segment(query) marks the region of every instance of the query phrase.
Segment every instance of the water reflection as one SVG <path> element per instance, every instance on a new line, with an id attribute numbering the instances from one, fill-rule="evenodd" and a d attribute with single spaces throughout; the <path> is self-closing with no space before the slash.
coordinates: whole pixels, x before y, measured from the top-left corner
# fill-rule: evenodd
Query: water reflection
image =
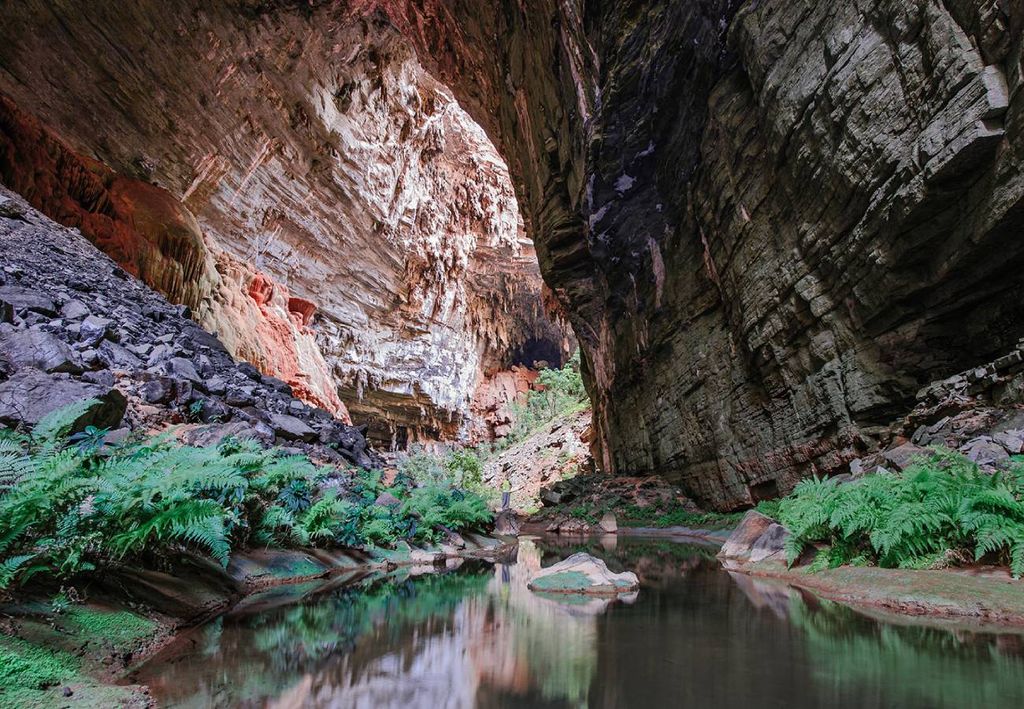
<path id="1" fill-rule="evenodd" d="M 407 573 L 364 578 L 351 585 L 295 589 L 301 600 L 288 606 L 278 593 L 199 630 L 174 651 L 147 666 L 134 679 L 149 684 L 164 706 L 372 707 L 669 706 L 759 707 L 763 706 L 950 707 L 1024 705 L 1024 667 L 1021 636 L 880 622 L 841 606 L 806 597 L 791 589 L 721 572 L 709 551 L 665 541 L 611 540 L 571 544 L 522 540 L 515 563 L 467 565 L 457 572 L 414 578 Z M 526 582 L 537 569 L 581 549 L 602 557 L 613 571 L 631 568 L 641 577 L 641 592 L 634 602 L 544 596 L 528 591 Z"/>

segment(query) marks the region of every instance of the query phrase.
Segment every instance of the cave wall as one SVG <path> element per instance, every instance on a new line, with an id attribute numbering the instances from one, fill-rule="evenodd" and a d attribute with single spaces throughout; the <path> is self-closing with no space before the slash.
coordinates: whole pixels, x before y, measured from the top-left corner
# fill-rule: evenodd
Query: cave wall
<path id="1" fill-rule="evenodd" d="M 6 45 L 0 60 L 0 91 L 10 120 L 0 111 L 0 176 L 48 214 L 83 231 L 144 281 L 191 308 L 198 322 L 218 333 L 234 354 L 287 381 L 308 401 L 371 423 L 378 441 L 388 441 L 398 426 L 414 437 L 454 437 L 466 429 L 476 388 L 487 386 L 491 370 L 509 367 L 505 354 L 532 337 L 561 343 L 563 335 L 541 306 L 539 272 L 532 244 L 525 236 L 506 168 L 485 135 L 420 65 L 408 44 L 379 17 L 360 18 L 327 6 L 290 8 L 270 14 L 249 3 L 100 3 L 86 11 L 73 4 L 25 2 L 8 12 L 0 34 Z M 156 195 L 188 237 L 187 248 L 168 243 L 175 224 L 133 207 L 136 194 Z M 44 150 L 26 126 L 51 137 Z"/>
<path id="2" fill-rule="evenodd" d="M 724 509 L 743 505 L 767 491 L 785 491 L 804 475 L 838 473 L 851 458 L 877 446 L 884 426 L 906 406 L 919 384 L 986 358 L 1022 334 L 1020 299 L 1024 198 L 1021 69 L 1023 8 L 1020 0 L 852 0 L 794 3 L 777 0 L 626 1 L 542 0 L 363 0 L 304 3 L 244 0 L 205 8 L 178 1 L 175 12 L 117 8 L 87 22 L 68 9 L 63 23 L 90 37 L 85 45 L 116 41 L 115 65 L 73 84 L 37 58 L 55 54 L 71 65 L 90 50 L 39 33 L 39 42 L 9 32 L 0 56 L 4 89 L 98 150 L 104 163 L 130 167 L 138 156 L 99 140 L 87 117 L 119 104 L 122 115 L 105 127 L 110 136 L 142 135 L 161 148 L 162 179 L 184 196 L 212 153 L 237 189 L 193 190 L 185 201 L 251 199 L 239 213 L 255 225 L 301 222 L 306 233 L 331 223 L 332 232 L 289 242 L 286 228 L 273 240 L 304 259 L 285 275 L 300 294 L 333 290 L 378 294 L 374 280 L 388 251 L 389 230 L 360 229 L 351 236 L 367 260 L 330 278 L 311 247 L 348 233 L 333 215 L 353 208 L 343 191 L 301 193 L 304 207 L 283 221 L 264 214 L 267 204 L 298 202 L 299 194 L 280 194 L 281 175 L 331 169 L 346 160 L 303 119 L 347 100 L 347 79 L 335 69 L 344 34 L 390 25 L 434 79 L 445 85 L 486 132 L 509 167 L 526 233 L 533 239 L 546 286 L 581 342 L 587 386 L 594 401 L 599 463 L 609 472 L 659 472 L 681 481 L 698 500 Z M 204 134 L 223 122 L 249 127 L 221 145 L 213 152 Z M 191 122 L 161 125 L 175 101 L 192 101 Z M 261 160 L 283 163 L 264 181 Z M 383 180 L 366 191 L 385 194 L 396 183 Z M 160 110 L 140 109 L 139 96 L 150 96 Z M 350 322 L 354 313 L 335 309 L 336 322 Z M 123 86 L 143 86 L 128 103 Z M 37 87 L 61 87 L 40 100 Z M 362 180 L 365 164 L 346 168 Z"/>
<path id="3" fill-rule="evenodd" d="M 620 472 L 656 471 L 678 480 L 703 503 L 729 509 L 790 488 L 803 476 L 844 472 L 848 461 L 880 445 L 887 424 L 908 407 L 918 386 L 996 354 L 1024 334 L 1021 304 L 1024 215 L 1022 2 L 853 0 L 836 3 L 742 2 L 504 4 L 485 22 L 460 3 L 399 3 L 390 10 L 396 24 L 415 37 L 469 109 L 494 118 L 486 124 L 513 170 L 546 280 L 564 304 L 583 348 L 605 470 Z M 496 50 L 474 38 L 505 37 Z M 460 28 L 442 25 L 454 15 Z"/>

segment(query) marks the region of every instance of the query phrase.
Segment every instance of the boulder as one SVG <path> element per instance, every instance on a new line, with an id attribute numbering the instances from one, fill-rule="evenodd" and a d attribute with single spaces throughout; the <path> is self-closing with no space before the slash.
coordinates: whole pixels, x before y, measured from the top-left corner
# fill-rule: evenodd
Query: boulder
<path id="1" fill-rule="evenodd" d="M 1007 460 L 1009 455 L 1002 445 L 995 442 L 987 436 L 983 436 L 969 441 L 959 449 L 969 458 L 980 466 L 989 466 Z"/>
<path id="2" fill-rule="evenodd" d="M 926 449 L 909 442 L 887 451 L 881 454 L 882 458 L 892 466 L 902 471 L 908 468 L 919 457 L 927 457 L 930 452 Z"/>
<path id="3" fill-rule="evenodd" d="M 140 395 L 143 400 L 151 404 L 164 404 L 169 402 L 175 397 L 175 388 L 173 379 L 165 377 L 157 377 L 144 383 L 140 389 Z"/>
<path id="4" fill-rule="evenodd" d="M 127 402 L 124 396 L 116 389 L 74 380 L 62 374 L 48 374 L 37 369 L 25 368 L 0 385 L 0 421 L 12 426 L 21 424 L 34 425 L 48 414 L 75 402 L 87 399 L 97 399 L 96 403 L 74 423 L 73 430 L 77 431 L 91 425 L 101 428 L 116 428 L 124 415 Z"/>
<path id="5" fill-rule="evenodd" d="M 754 510 L 749 510 L 723 545 L 717 556 L 726 568 L 734 568 L 744 563 L 764 560 L 781 552 L 788 534 L 787 530 L 776 521 Z"/>
<path id="6" fill-rule="evenodd" d="M 38 313 L 50 317 L 55 317 L 57 313 L 56 305 L 52 299 L 36 290 L 14 285 L 0 286 L 0 302 L 8 303 L 15 311 L 24 310 Z"/>
<path id="7" fill-rule="evenodd" d="M 100 361 L 104 363 L 108 368 L 129 371 L 140 369 L 142 366 L 142 361 L 137 357 L 122 346 L 109 340 L 105 340 L 101 341 L 97 348 L 97 355 Z"/>
<path id="8" fill-rule="evenodd" d="M 262 375 L 256 367 L 247 362 L 242 362 L 237 365 L 237 371 L 247 378 L 254 381 L 260 381 Z"/>
<path id="9" fill-rule="evenodd" d="M 90 312 L 87 306 L 79 300 L 73 299 L 65 303 L 61 309 L 61 316 L 67 320 L 72 321 L 78 321 L 88 316 Z"/>
<path id="10" fill-rule="evenodd" d="M 788 535 L 788 530 L 779 523 L 773 523 L 754 543 L 751 549 L 749 557 L 750 562 L 755 563 L 784 552 L 784 545 Z"/>
<path id="11" fill-rule="evenodd" d="M 0 354 L 12 364 L 14 368 L 31 367 L 50 373 L 61 372 L 77 373 L 82 371 L 82 367 L 77 362 L 74 353 L 66 343 L 54 335 L 37 330 L 15 330 L 0 335 Z"/>
<path id="12" fill-rule="evenodd" d="M 252 387 L 244 387 L 240 388 L 228 388 L 225 397 L 225 401 L 229 406 L 240 407 L 252 406 L 256 401 L 252 392 Z"/>
<path id="13" fill-rule="evenodd" d="M 996 432 L 992 436 L 993 441 L 1000 445 L 1011 455 L 1016 455 L 1024 451 L 1024 431 L 1018 429 Z"/>
<path id="14" fill-rule="evenodd" d="M 109 319 L 100 317 L 94 315 L 90 315 L 80 322 L 79 331 L 79 340 L 89 346 L 95 346 L 109 335 L 111 322 Z"/>
<path id="15" fill-rule="evenodd" d="M 313 429 L 300 419 L 287 414 L 269 414 L 269 423 L 277 435 L 286 440 L 298 440 L 309 442 L 317 438 L 317 433 Z"/>
<path id="16" fill-rule="evenodd" d="M 216 424 L 200 426 L 190 429 L 183 434 L 182 440 L 185 444 L 197 447 L 204 447 L 217 446 L 225 439 L 230 437 L 240 440 L 260 440 L 261 436 L 253 425 L 237 421 L 224 424 Z"/>
<path id="17" fill-rule="evenodd" d="M 182 357 L 173 357 L 163 363 L 163 371 L 170 377 L 181 380 L 185 380 L 202 387 L 203 381 L 191 361 Z"/>
<path id="18" fill-rule="evenodd" d="M 511 510 L 501 510 L 495 518 L 494 527 L 494 533 L 503 536 L 518 536 L 520 529 L 519 521 L 515 513 Z"/>
<path id="19" fill-rule="evenodd" d="M 612 533 L 616 533 L 618 529 L 617 522 L 615 515 L 610 512 L 606 512 L 599 521 L 597 525 L 600 531 L 611 534 Z"/>
<path id="20" fill-rule="evenodd" d="M 604 595 L 615 595 L 639 590 L 639 579 L 633 572 L 612 573 L 607 567 L 604 561 L 583 552 L 579 552 L 552 566 L 541 570 L 532 577 L 528 584 L 529 590 L 551 593 L 566 593 Z"/>

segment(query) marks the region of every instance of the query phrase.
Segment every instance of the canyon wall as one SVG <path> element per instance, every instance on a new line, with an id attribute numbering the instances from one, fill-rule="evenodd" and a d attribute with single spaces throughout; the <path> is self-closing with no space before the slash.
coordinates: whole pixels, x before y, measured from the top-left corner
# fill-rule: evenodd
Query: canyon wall
<path id="1" fill-rule="evenodd" d="M 90 8 L 30 1 L 10 9 L 0 33 L 7 44 L 0 66 L 0 177 L 45 213 L 82 231 L 143 281 L 191 308 L 198 322 L 219 335 L 234 354 L 287 381 L 308 401 L 367 423 L 378 442 L 457 436 L 475 416 L 471 399 L 493 371 L 509 368 L 514 351 L 533 339 L 561 344 L 562 334 L 541 308 L 539 273 L 531 242 L 525 237 L 506 168 L 483 132 L 420 66 L 408 45 L 380 19 L 355 20 L 301 10 L 270 16 L 246 5 L 143 2 L 127 8 L 104 2 Z"/>
<path id="2" fill-rule="evenodd" d="M 1024 109 L 1021 0 L 668 1 L 470 0 L 237 1 L 208 6 L 182 0 L 165 5 L 144 2 L 89 11 L 22 2 L 0 32 L 0 90 L 55 127 L 74 147 L 125 174 L 153 165 L 144 177 L 180 197 L 223 250 L 260 268 L 321 309 L 321 349 L 348 385 L 347 402 L 375 387 L 400 401 L 377 400 L 404 418 L 446 423 L 426 401 L 446 400 L 468 348 L 426 345 L 459 338 L 437 324 L 446 312 L 479 313 L 483 323 L 525 301 L 522 295 L 487 286 L 488 297 L 461 310 L 448 306 L 462 297 L 440 273 L 466 274 L 457 246 L 438 261 L 410 266 L 394 254 L 408 219 L 445 224 L 416 232 L 449 240 L 463 218 L 397 207 L 414 202 L 401 165 L 428 165 L 436 108 L 381 64 L 423 67 L 483 127 L 505 161 L 547 286 L 581 343 L 602 468 L 615 473 L 661 472 L 703 503 L 730 509 L 788 489 L 803 475 L 841 472 L 849 460 L 877 447 L 888 423 L 910 404 L 918 385 L 999 353 L 1024 333 L 1021 268 L 1024 264 Z M 489 173 L 454 159 L 437 173 L 479 185 Z M 389 374 L 447 351 L 422 377 L 391 383 Z M 365 149 L 374 130 L 381 141 L 413 142 L 415 147 Z M 400 340 L 373 335 L 372 320 L 406 332 Z M 483 209 L 487 219 L 511 220 L 512 203 Z M 336 253 L 357 254 L 344 264 L 328 262 Z M 364 122 L 348 112 L 369 102 Z M 541 330 L 530 321 L 507 331 Z"/>
<path id="3" fill-rule="evenodd" d="M 564 304 L 583 348 L 604 469 L 620 473 L 656 471 L 681 482 L 702 503 L 729 509 L 789 490 L 802 476 L 843 472 L 851 459 L 884 443 L 885 425 L 908 408 L 919 385 L 1005 350 L 1023 333 L 1024 93 L 1021 89 L 1024 5 L 1018 1 L 852 0 L 841 2 L 707 1 L 688 3 L 505 3 L 484 20 L 460 2 L 384 3 L 396 25 L 419 44 L 470 111 L 481 116 L 512 168 L 546 281 Z M 486 37 L 503 37 L 495 50 Z"/>

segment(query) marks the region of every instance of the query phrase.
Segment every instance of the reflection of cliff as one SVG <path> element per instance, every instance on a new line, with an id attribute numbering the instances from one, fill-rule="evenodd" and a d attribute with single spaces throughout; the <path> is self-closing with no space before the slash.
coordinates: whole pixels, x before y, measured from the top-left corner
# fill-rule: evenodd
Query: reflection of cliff
<path id="1" fill-rule="evenodd" d="M 536 691 L 545 700 L 565 700 L 574 704 L 585 704 L 596 666 L 598 633 L 596 618 L 611 602 L 605 599 L 591 599 L 574 602 L 563 599 L 547 599 L 528 590 L 527 582 L 541 567 L 541 552 L 532 541 L 522 539 L 519 544 L 517 563 L 513 565 L 498 565 L 489 588 L 493 614 L 485 634 L 476 637 L 470 647 L 474 666 L 484 669 L 484 674 L 492 688 L 519 694 Z"/>

